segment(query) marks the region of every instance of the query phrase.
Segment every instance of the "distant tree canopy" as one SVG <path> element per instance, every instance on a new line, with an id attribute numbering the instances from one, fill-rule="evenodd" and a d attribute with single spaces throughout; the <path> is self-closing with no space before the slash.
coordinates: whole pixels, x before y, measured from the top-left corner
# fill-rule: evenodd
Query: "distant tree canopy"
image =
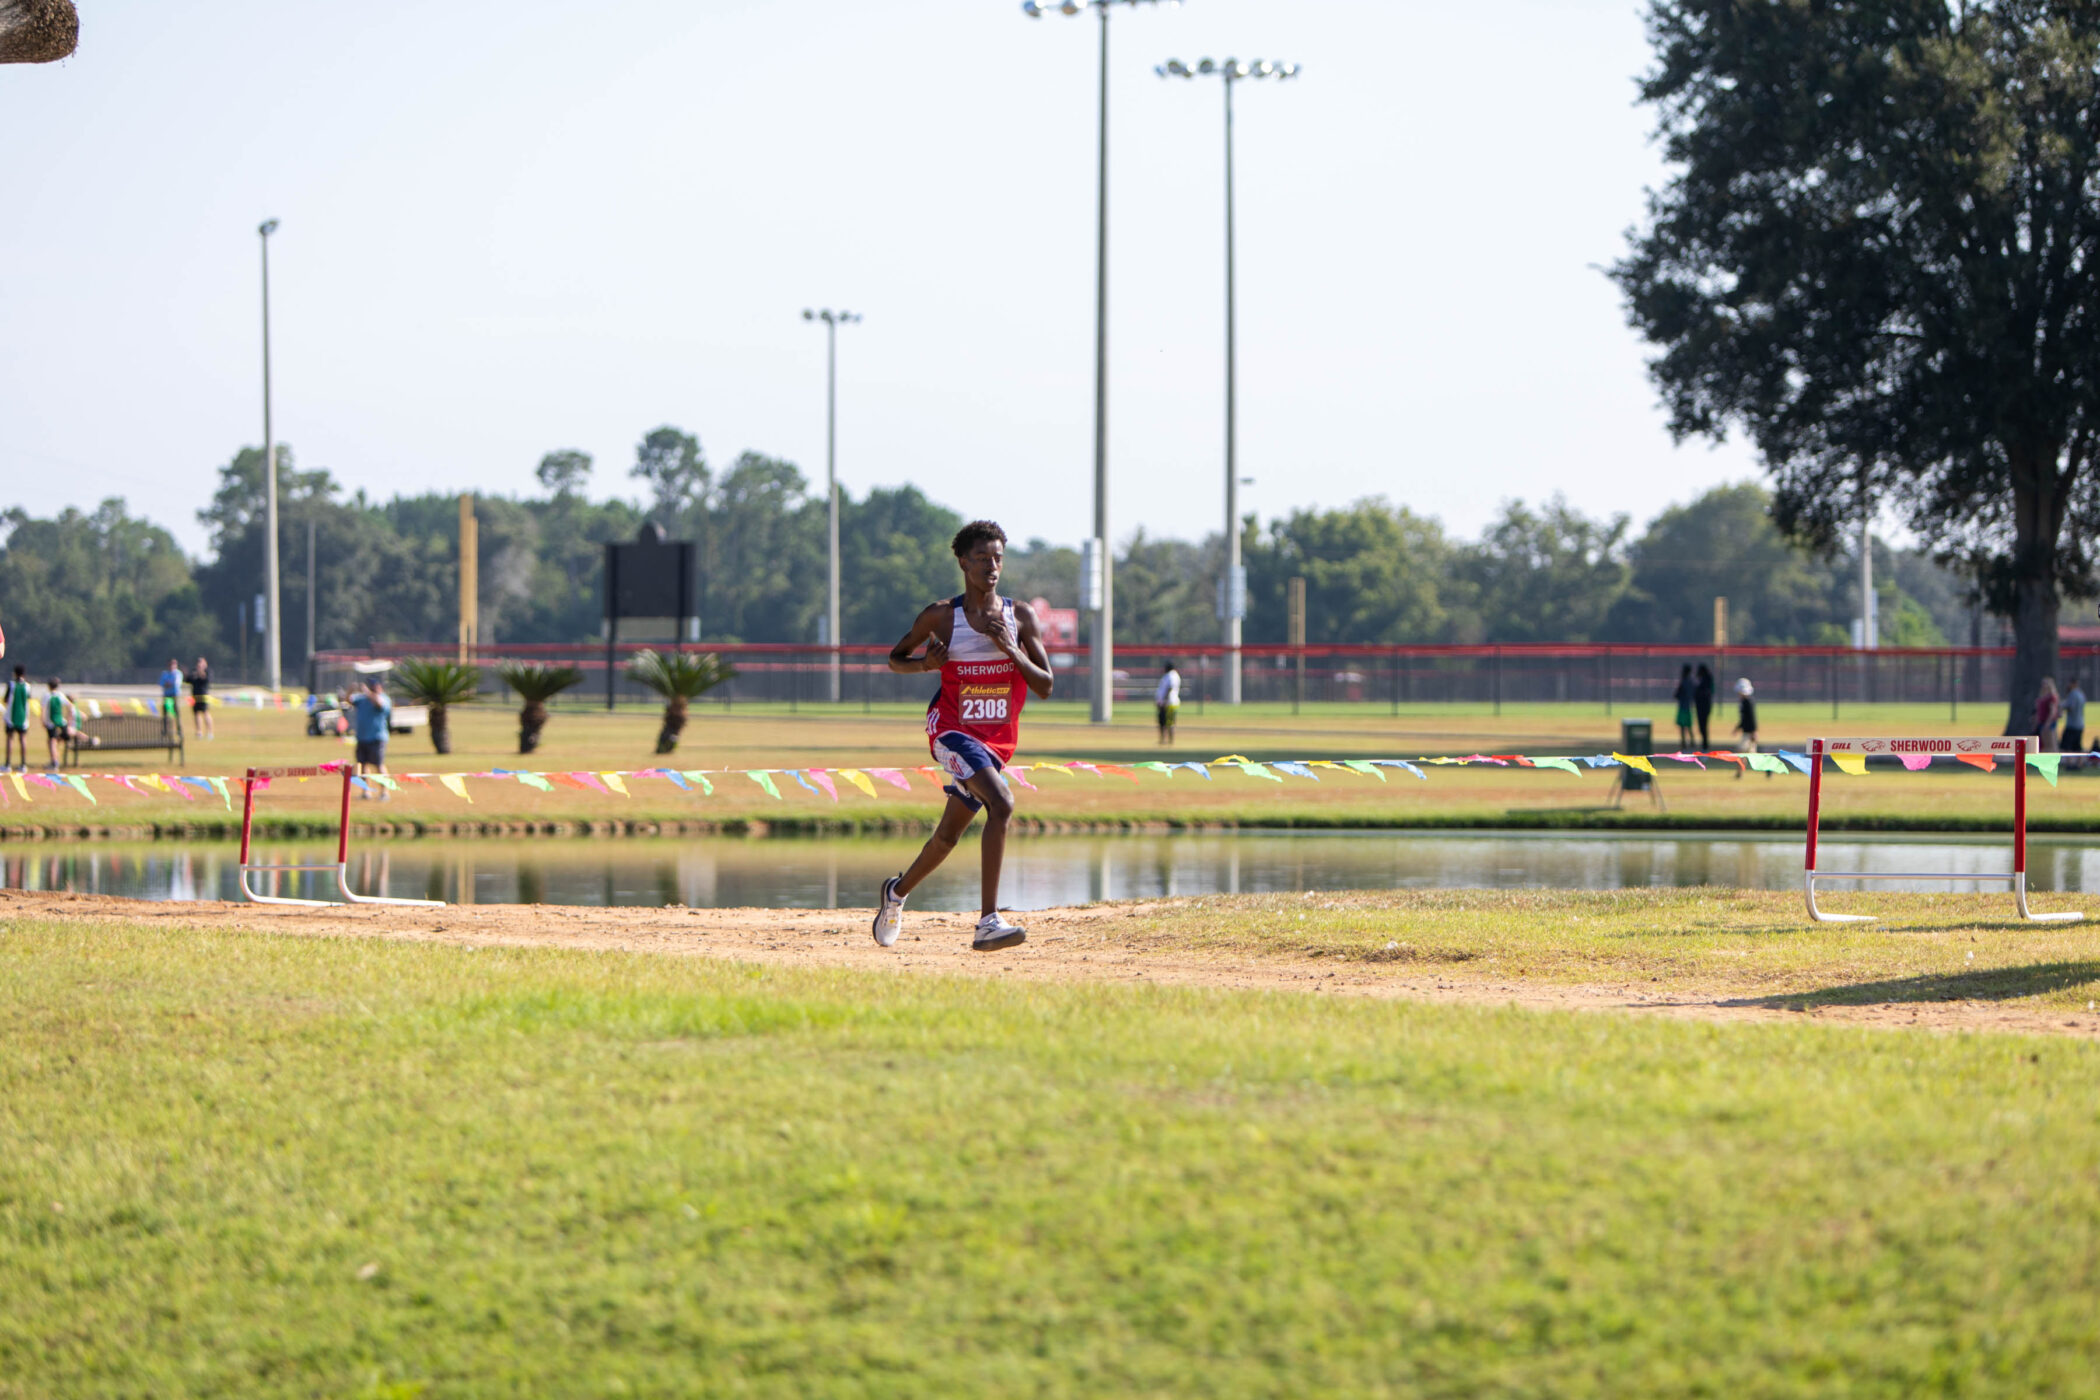
<path id="1" fill-rule="evenodd" d="M 1638 642 L 1697 645 L 1709 640 L 1714 596 L 1730 598 L 1733 641 L 1844 644 L 1858 606 L 1856 557 L 1820 558 L 1778 533 L 1764 488 L 1740 484 L 1665 510 L 1636 537 L 1627 518 L 1589 519 L 1558 498 L 1539 505 L 1510 501 L 1477 541 L 1452 539 L 1438 522 L 1377 498 L 1244 526 L 1242 547 L 1249 575 L 1248 641 L 1283 642 L 1288 580 L 1306 577 L 1311 642 Z M 660 470 L 645 474 L 654 502 L 586 499 L 587 457 L 573 450 L 546 454 L 537 473 L 541 496 L 477 496 L 481 626 L 490 642 L 587 642 L 600 636 L 603 547 L 653 522 L 698 546 L 702 640 L 815 643 L 826 597 L 825 501 L 793 464 L 750 451 L 716 472 L 689 433 L 663 427 L 642 440 L 637 462 L 667 463 L 679 490 L 659 492 Z M 193 564 L 160 527 L 127 515 L 121 501 L 47 520 L 0 515 L 0 611 L 14 656 L 39 671 L 108 678 L 209 652 L 229 677 L 239 648 L 236 621 L 263 585 L 262 452 L 245 447 L 219 470 L 216 492 L 201 512 L 210 556 Z M 313 526 L 317 649 L 452 638 L 456 622 L 458 498 L 436 491 L 378 502 L 346 493 L 327 471 L 301 468 L 291 447 L 279 444 L 284 670 L 295 677 L 306 654 L 307 528 Z M 925 603 L 960 590 L 949 542 L 963 518 L 910 486 L 841 494 L 842 629 L 846 642 L 892 642 Z M 1118 638 L 1125 643 L 1215 643 L 1223 541 L 1157 539 L 1138 531 L 1118 553 Z M 1925 558 L 1878 544 L 1876 563 L 1884 641 L 1922 646 L 1964 636 L 1972 600 L 1960 579 Z M 1004 592 L 1074 606 L 1078 551 L 1034 537 L 1009 548 Z"/>
<path id="2" fill-rule="evenodd" d="M 2059 598 L 2092 592 L 2095 560 L 2086 542 L 2100 518 L 2094 463 L 2100 444 L 2100 8 L 2080 0 L 1906 0 L 1745 4 L 1738 0 L 1651 0 L 1648 23 L 1658 63 L 1643 85 L 1674 171 L 1616 276 L 1634 323 L 1662 351 L 1651 366 L 1679 436 L 1747 432 L 1777 482 L 1776 515 L 1792 535 L 1826 547 L 1875 500 L 1896 509 L 1934 553 L 1979 573 L 1992 609 L 2012 617 L 2017 650 L 2008 726 L 2024 732 L 2041 678 L 2057 670 Z"/>

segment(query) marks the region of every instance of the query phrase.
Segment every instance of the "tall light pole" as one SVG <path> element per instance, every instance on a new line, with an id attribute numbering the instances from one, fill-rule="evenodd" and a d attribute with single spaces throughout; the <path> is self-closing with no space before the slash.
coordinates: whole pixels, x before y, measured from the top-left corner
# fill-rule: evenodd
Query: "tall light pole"
<path id="1" fill-rule="evenodd" d="M 270 372 L 268 254 L 268 237 L 278 229 L 278 220 L 271 218 L 259 225 L 262 257 L 263 354 L 263 405 L 265 449 L 266 674 L 271 692 L 281 690 L 280 587 L 278 540 L 278 499 L 275 445 L 272 418 Z"/>
<path id="2" fill-rule="evenodd" d="M 1098 566 L 1098 605 L 1095 609 L 1090 661 L 1092 674 L 1091 720 L 1097 724 L 1111 722 L 1113 709 L 1113 575 L 1108 504 L 1107 456 L 1108 157 L 1108 92 L 1109 16 L 1114 6 L 1161 2 L 1155 0 L 1041 0 L 1022 0 L 1022 10 L 1033 20 L 1053 10 L 1071 17 L 1092 8 L 1100 19 L 1099 102 L 1097 170 L 1097 258 L 1093 553 Z"/>
<path id="3" fill-rule="evenodd" d="M 864 318 L 858 313 L 827 309 L 820 311 L 805 309 L 802 314 L 805 321 L 822 321 L 827 328 L 827 449 L 828 561 L 829 570 L 827 643 L 829 648 L 828 698 L 836 704 L 841 698 L 841 574 L 839 493 L 836 476 L 836 328 L 842 324 L 856 324 Z"/>
<path id="4" fill-rule="evenodd" d="M 1192 66 L 1174 58 L 1154 69 L 1162 78 L 1220 77 L 1224 96 L 1225 194 L 1225 410 L 1225 526 L 1226 572 L 1220 595 L 1224 643 L 1227 649 L 1223 703 L 1237 705 L 1242 699 L 1242 637 L 1245 608 L 1245 579 L 1239 526 L 1236 427 L 1236 287 L 1232 92 L 1240 80 L 1274 77 L 1281 81 L 1299 76 L 1301 66 L 1260 60 L 1244 62 L 1230 58 L 1220 62 L 1205 58 Z"/>

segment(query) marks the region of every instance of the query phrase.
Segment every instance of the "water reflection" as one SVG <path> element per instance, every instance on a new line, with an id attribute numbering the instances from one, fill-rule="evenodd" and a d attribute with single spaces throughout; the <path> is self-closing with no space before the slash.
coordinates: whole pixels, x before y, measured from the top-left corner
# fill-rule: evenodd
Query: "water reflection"
<path id="1" fill-rule="evenodd" d="M 1791 837 L 1492 833 L 1240 833 L 1028 836 L 1008 843 L 1006 902 L 1023 909 L 1109 899 L 1243 892 L 1447 887 L 1608 889 L 1665 886 L 1795 888 L 1800 880 L 1800 842 Z M 919 842 L 900 838 L 770 839 L 712 838 L 683 839 L 366 842 L 352 850 L 350 880 L 362 892 L 470 903 L 662 906 L 861 907 L 882 879 L 908 863 Z M 11 888 L 89 892 L 162 900 L 238 899 L 235 846 L 165 842 L 145 845 L 75 843 L 0 847 L 0 882 Z M 1825 866 L 1871 870 L 2005 871 L 2011 863 L 2006 841 L 1892 837 L 1823 843 Z M 2071 839 L 2030 844 L 2030 887 L 2051 892 L 2100 888 L 2100 847 Z M 967 843 L 912 901 L 920 909 L 967 910 L 977 907 L 978 848 Z M 258 861 L 289 863 L 330 859 L 330 847 L 287 842 L 258 847 Z M 273 876 L 279 893 L 326 899 L 334 892 L 327 875 Z M 2003 889 L 1969 882 L 1920 884 L 1916 889 Z"/>

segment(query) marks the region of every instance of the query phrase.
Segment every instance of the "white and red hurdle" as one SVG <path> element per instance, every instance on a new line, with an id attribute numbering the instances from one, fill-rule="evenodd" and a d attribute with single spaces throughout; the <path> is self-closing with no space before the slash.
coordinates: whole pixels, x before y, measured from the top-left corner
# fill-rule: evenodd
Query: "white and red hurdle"
<path id="1" fill-rule="evenodd" d="M 1810 787 L 1804 870 L 1805 899 L 1811 918 L 1822 923 L 1872 921 L 1876 915 L 1824 913 L 1817 906 L 1817 880 L 1874 880 L 1965 881 L 2008 884 L 2014 893 L 2020 918 L 2035 922 L 2069 922 L 2083 919 L 2083 912 L 2032 913 L 2027 904 L 2027 756 L 2041 751 L 2038 738 L 2030 736 L 1990 738 L 1864 738 L 1812 739 L 1808 751 Z M 1825 757 L 1839 754 L 1896 757 L 1908 754 L 1932 757 L 1990 756 L 1995 759 L 2010 758 L 2014 765 L 2013 869 L 2006 873 L 1979 873 L 1827 871 L 1817 867 L 1821 788 Z"/>
<path id="2" fill-rule="evenodd" d="M 351 889 L 347 878 L 349 815 L 354 765 L 342 761 L 311 766 L 248 769 L 245 777 L 240 852 L 240 889 L 246 899 L 255 903 L 311 907 L 331 907 L 336 901 L 293 898 L 258 892 L 250 883 L 251 874 L 316 873 L 332 872 L 344 900 L 350 903 L 445 908 L 443 901 L 360 895 Z M 256 790 L 274 780 L 321 777 L 339 773 L 342 781 L 337 852 L 334 863 L 251 863 L 251 833 Z"/>

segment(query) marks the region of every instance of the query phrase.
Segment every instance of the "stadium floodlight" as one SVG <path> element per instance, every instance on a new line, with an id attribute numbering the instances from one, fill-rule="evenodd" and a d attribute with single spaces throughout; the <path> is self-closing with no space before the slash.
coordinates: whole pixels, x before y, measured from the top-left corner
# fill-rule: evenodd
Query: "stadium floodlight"
<path id="1" fill-rule="evenodd" d="M 267 683 L 273 694 L 281 690 L 280 584 L 277 470 L 272 414 L 270 371 L 268 241 L 280 224 L 276 218 L 268 218 L 257 227 L 261 246 L 264 452 L 265 458 L 265 586 L 267 615 L 265 633 Z"/>
<path id="2" fill-rule="evenodd" d="M 1113 711 L 1113 602 L 1112 557 L 1106 545 L 1110 539 L 1107 469 L 1108 90 L 1109 18 L 1115 7 L 1163 3 L 1178 7 L 1182 0 L 1057 0 L 1054 9 L 1067 16 L 1076 16 L 1091 8 L 1100 19 L 1099 108 L 1097 171 L 1097 250 L 1094 469 L 1094 539 L 1101 542 L 1099 605 L 1094 611 L 1090 653 L 1092 723 L 1109 724 Z M 1052 7 L 1048 0 L 1022 0 L 1022 12 L 1032 19 L 1042 18 Z"/>
<path id="3" fill-rule="evenodd" d="M 1226 376 L 1225 505 L 1226 576 L 1220 599 L 1244 598 L 1244 577 L 1238 513 L 1238 490 L 1243 481 L 1237 472 L 1236 397 L 1236 285 L 1233 165 L 1233 89 L 1242 80 L 1276 77 L 1279 81 L 1298 77 L 1300 65 L 1257 59 L 1246 63 L 1230 57 L 1220 62 L 1206 56 L 1193 65 L 1172 58 L 1154 68 L 1162 79 L 1219 75 L 1224 93 L 1225 149 Z M 1227 651 L 1224 680 L 1224 703 L 1239 704 L 1242 697 L 1242 619 L 1237 605 L 1222 605 L 1224 640 Z"/>
<path id="4" fill-rule="evenodd" d="M 841 566 L 839 493 L 836 474 L 836 331 L 839 325 L 857 324 L 864 318 L 858 313 L 828 309 L 819 311 L 805 308 L 801 314 L 805 322 L 822 322 L 827 328 L 827 484 L 828 542 L 828 631 L 824 640 L 829 654 L 828 697 L 834 704 L 841 700 Z"/>

